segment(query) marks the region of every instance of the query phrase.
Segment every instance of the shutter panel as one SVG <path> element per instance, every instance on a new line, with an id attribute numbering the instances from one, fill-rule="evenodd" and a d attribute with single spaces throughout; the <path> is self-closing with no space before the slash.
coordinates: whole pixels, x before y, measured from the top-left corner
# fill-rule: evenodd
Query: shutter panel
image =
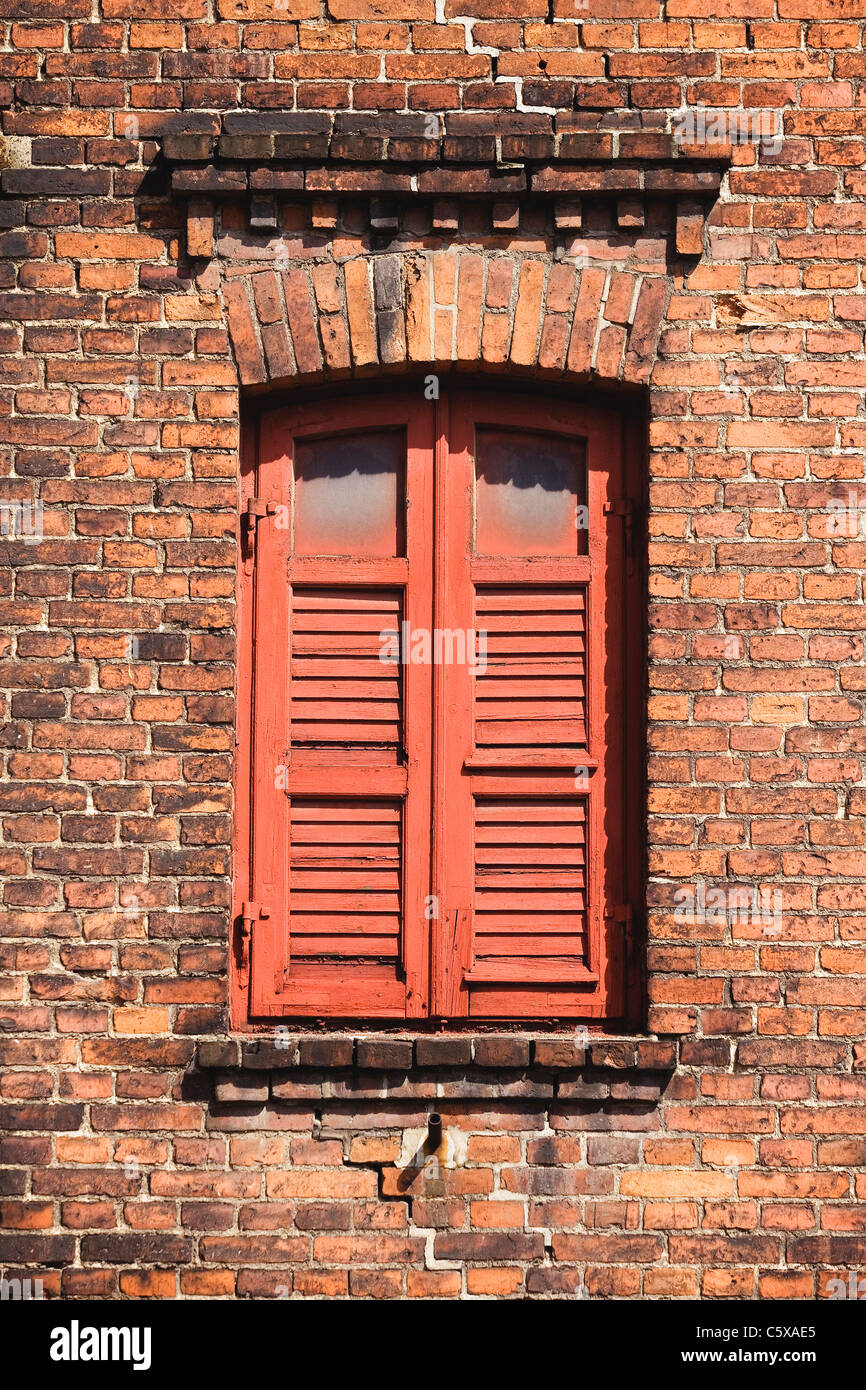
<path id="1" fill-rule="evenodd" d="M 255 708 L 257 796 L 252 827 L 254 898 L 269 910 L 253 930 L 252 1007 L 254 1015 L 400 1018 L 421 1012 L 428 947 L 424 903 L 429 887 L 430 727 L 429 671 L 403 664 L 397 646 L 403 623 L 429 627 L 432 568 L 431 420 L 423 406 L 368 403 L 355 409 L 272 411 L 262 419 L 257 489 L 270 502 L 281 499 L 286 516 L 281 530 L 278 514 L 259 525 L 256 560 Z M 269 859 L 280 862 L 277 874 L 265 872 Z M 276 793 L 267 784 L 276 771 L 280 784 Z"/>
<path id="2" fill-rule="evenodd" d="M 446 852 L 436 860 L 447 922 L 461 912 L 466 921 L 459 988 L 443 959 L 450 947 L 444 938 L 438 958 L 439 998 L 455 1012 L 479 1018 L 593 1018 L 621 1007 L 622 929 L 615 920 L 625 893 L 622 837 L 610 833 L 622 812 L 623 736 L 621 688 L 624 677 L 621 616 L 625 562 L 622 521 L 604 512 L 624 484 L 619 433 L 602 413 L 555 405 L 531 428 L 521 407 L 467 394 L 450 401 L 448 460 L 442 491 L 448 530 L 436 582 L 448 592 L 452 625 L 475 628 L 477 669 L 452 667 L 443 674 L 444 700 L 436 734 L 446 747 L 438 790 Z"/>

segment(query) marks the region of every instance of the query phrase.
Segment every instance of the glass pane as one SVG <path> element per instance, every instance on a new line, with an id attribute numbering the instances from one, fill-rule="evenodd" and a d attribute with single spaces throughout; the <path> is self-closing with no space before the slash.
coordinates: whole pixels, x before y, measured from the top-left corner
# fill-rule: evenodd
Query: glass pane
<path id="1" fill-rule="evenodd" d="M 548 435 L 484 429 L 476 433 L 476 554 L 494 556 L 573 556 L 585 550 L 586 519 L 583 446 L 580 442 Z"/>
<path id="2" fill-rule="evenodd" d="M 297 443 L 295 452 L 294 551 L 297 555 L 344 555 L 374 557 L 392 557 L 404 554 L 403 530 L 405 445 L 402 431 L 396 430 L 330 437 Z"/>

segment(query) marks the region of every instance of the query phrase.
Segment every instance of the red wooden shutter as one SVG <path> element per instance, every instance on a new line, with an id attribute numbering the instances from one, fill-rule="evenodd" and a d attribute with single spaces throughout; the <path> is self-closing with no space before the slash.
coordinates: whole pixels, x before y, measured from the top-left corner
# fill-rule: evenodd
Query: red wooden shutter
<path id="1" fill-rule="evenodd" d="M 255 579 L 251 1005 L 253 1015 L 412 1017 L 423 1010 L 428 964 L 425 900 L 429 886 L 430 763 L 431 715 L 429 669 L 402 663 L 400 647 L 405 624 L 422 630 L 431 624 L 432 519 L 431 416 L 424 403 L 368 403 L 348 409 L 325 405 L 267 413 L 261 419 L 257 478 L 258 510 L 267 514 L 257 523 Z"/>
<path id="2" fill-rule="evenodd" d="M 241 694 L 250 691 L 248 718 L 239 724 L 239 763 L 252 769 L 252 791 L 238 797 L 238 914 L 244 926 L 236 951 L 235 1000 L 244 1017 L 551 1019 L 623 1018 L 627 919 L 640 875 L 636 707 L 640 697 L 638 568 L 626 548 L 634 487 L 620 420 L 602 409 L 461 391 L 430 403 L 415 395 L 263 412 L 245 475 L 245 503 L 257 519 L 241 577 Z"/>
<path id="3" fill-rule="evenodd" d="M 623 1005 L 623 924 L 627 911 L 623 806 L 625 681 L 640 678 L 624 668 L 623 604 L 637 597 L 626 575 L 623 450 L 617 420 L 599 411 L 539 401 L 537 410 L 480 394 L 452 395 L 445 423 L 438 510 L 447 517 L 436 574 L 437 624 L 475 630 L 478 654 L 475 672 L 464 664 L 442 667 L 436 709 L 438 835 L 433 860 L 442 916 L 437 943 L 434 1012 L 482 1018 L 616 1017 Z"/>

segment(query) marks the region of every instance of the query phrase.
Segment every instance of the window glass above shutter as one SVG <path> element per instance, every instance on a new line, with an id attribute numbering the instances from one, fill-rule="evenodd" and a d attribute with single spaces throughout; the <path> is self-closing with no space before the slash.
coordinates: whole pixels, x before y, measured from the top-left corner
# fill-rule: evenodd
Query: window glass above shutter
<path id="1" fill-rule="evenodd" d="M 405 484 L 405 432 L 400 430 L 370 431 L 297 441 L 293 462 L 294 499 L 293 516 L 293 553 L 298 556 L 313 555 L 397 557 L 404 554 Z"/>
<path id="2" fill-rule="evenodd" d="M 580 440 L 519 430 L 505 430 L 480 427 L 475 433 L 475 481 L 474 552 L 479 555 L 528 557 L 532 556 L 575 555 L 581 547 L 584 532 L 578 525 L 580 505 L 585 505 L 585 471 L 583 453 Z"/>

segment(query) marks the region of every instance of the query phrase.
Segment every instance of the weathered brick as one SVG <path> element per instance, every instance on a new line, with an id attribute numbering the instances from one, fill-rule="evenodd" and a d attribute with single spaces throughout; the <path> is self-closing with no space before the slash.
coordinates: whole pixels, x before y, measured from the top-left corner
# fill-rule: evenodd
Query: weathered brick
<path id="1" fill-rule="evenodd" d="M 126 0 L 105 0 L 98 21 L 85 3 L 9 3 L 1 97 L 6 141 L 0 221 L 0 428 L 8 498 L 43 503 L 43 539 L 2 537 L 0 666 L 1 826 L 0 1028 L 3 1267 L 39 1271 L 52 1298 L 551 1298 L 825 1298 L 828 1271 L 862 1264 L 866 940 L 862 704 L 863 447 L 862 140 L 857 107 L 861 0 L 754 0 L 723 16 L 670 0 L 662 23 L 651 0 L 577 14 L 572 0 L 446 0 L 331 0 L 220 0 L 210 26 L 203 0 L 154 0 L 145 18 Z M 485 367 L 502 393 L 528 391 L 543 425 L 549 384 L 613 402 L 647 482 L 644 514 L 608 518 L 615 564 L 625 535 L 649 596 L 642 666 L 647 693 L 647 882 L 634 885 L 630 968 L 643 972 L 649 1034 L 604 1036 L 604 1020 L 560 1019 L 553 985 L 533 1035 L 517 1020 L 438 1033 L 351 1019 L 246 1027 L 232 931 L 234 800 L 238 434 L 273 385 L 288 409 L 293 383 L 328 386 L 335 421 L 348 392 L 375 382 L 379 365 L 409 398 L 432 369 L 442 390 Z M 685 89 L 694 112 L 741 103 L 786 112 L 782 150 L 680 144 L 672 134 Z M 435 1105 L 447 1135 L 438 1169 L 412 1159 Z M 730 902 L 741 889 L 770 893 L 756 914 Z M 699 885 L 725 897 L 719 916 L 694 902 Z"/>

